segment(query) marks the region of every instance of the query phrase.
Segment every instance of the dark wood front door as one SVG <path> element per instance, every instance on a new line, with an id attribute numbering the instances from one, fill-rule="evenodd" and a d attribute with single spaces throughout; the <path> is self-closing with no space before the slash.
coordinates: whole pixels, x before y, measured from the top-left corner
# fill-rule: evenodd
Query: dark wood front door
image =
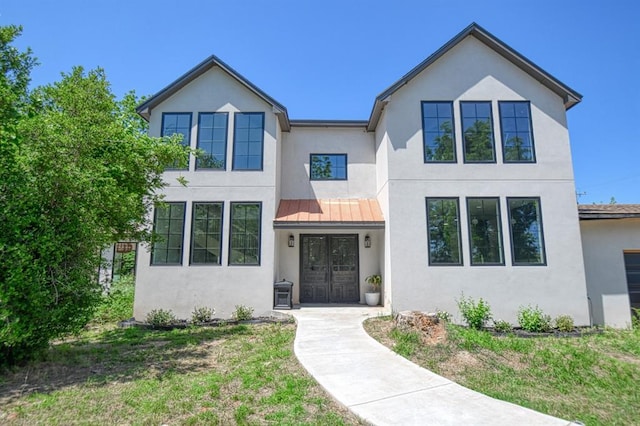
<path id="1" fill-rule="evenodd" d="M 301 235 L 301 292 L 300 299 L 301 303 L 354 303 L 359 302 L 358 267 L 358 235 Z"/>

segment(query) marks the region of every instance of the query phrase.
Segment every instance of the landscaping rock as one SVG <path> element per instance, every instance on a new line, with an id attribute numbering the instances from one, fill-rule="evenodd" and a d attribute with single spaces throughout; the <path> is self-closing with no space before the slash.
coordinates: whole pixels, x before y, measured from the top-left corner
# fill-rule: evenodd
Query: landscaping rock
<path id="1" fill-rule="evenodd" d="M 436 344 L 446 339 L 446 330 L 443 322 L 441 322 L 436 313 L 429 313 L 417 311 L 403 311 L 396 314 L 395 319 L 395 324 L 398 329 L 407 332 L 414 331 L 419 333 L 421 340 L 424 344 Z"/>

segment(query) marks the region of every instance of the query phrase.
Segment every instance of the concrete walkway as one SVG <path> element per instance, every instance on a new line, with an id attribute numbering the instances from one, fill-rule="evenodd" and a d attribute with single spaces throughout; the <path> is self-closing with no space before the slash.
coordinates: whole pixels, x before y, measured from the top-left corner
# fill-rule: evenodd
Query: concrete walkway
<path id="1" fill-rule="evenodd" d="M 491 398 L 461 386 L 416 365 L 393 352 L 368 336 L 361 325 L 364 319 L 385 313 L 382 307 L 339 306 L 306 306 L 289 311 L 296 319 L 298 324 L 294 347 L 296 356 L 313 377 L 336 399 L 364 420 L 376 425 L 568 425 L 573 423 L 519 406 Z"/>

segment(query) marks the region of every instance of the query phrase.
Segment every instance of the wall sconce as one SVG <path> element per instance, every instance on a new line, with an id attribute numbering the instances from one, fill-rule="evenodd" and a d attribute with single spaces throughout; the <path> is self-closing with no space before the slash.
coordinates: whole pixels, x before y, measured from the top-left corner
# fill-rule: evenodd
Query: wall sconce
<path id="1" fill-rule="evenodd" d="M 369 235 L 366 235 L 364 239 L 364 247 L 367 248 L 371 248 L 371 239 Z"/>
<path id="2" fill-rule="evenodd" d="M 294 247 L 295 245 L 295 239 L 294 235 L 290 234 L 288 238 L 288 247 Z"/>

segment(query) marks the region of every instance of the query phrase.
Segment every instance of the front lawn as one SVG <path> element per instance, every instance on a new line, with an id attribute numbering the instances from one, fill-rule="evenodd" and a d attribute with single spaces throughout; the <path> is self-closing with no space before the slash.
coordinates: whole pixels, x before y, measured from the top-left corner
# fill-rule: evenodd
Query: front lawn
<path id="1" fill-rule="evenodd" d="M 514 336 L 498 337 L 486 332 L 447 324 L 447 339 L 435 345 L 423 344 L 417 332 L 402 332 L 395 328 L 390 317 L 369 319 L 364 324 L 369 334 L 401 355 L 422 366 L 467 387 L 493 397 L 514 403 L 569 420 L 579 420 L 587 425 L 623 425 L 638 424 L 640 417 L 640 330 L 609 330 L 580 337 L 557 338 L 553 337 L 523 338 Z"/>
<path id="2" fill-rule="evenodd" d="M 204 327 L 167 331 L 160 331 L 102 326 L 54 344 L 41 360 L 20 368 L 0 373 L 0 424 L 18 425 L 121 424 L 179 425 L 204 424 L 359 424 L 359 420 L 329 397 L 298 363 L 293 353 L 295 324 L 240 324 L 212 328 Z"/>

